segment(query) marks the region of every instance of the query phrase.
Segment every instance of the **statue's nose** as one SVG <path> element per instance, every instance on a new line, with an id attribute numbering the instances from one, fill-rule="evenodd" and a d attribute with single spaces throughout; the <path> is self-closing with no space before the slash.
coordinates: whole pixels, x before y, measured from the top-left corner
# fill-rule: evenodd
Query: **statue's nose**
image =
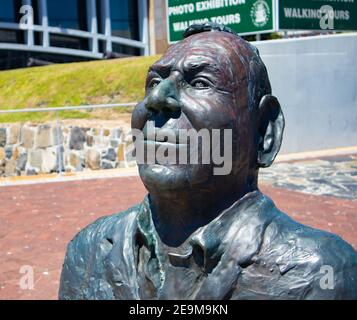
<path id="1" fill-rule="evenodd" d="M 165 79 L 160 82 L 153 88 L 151 92 L 147 98 L 147 101 L 145 105 L 148 110 L 157 113 L 161 112 L 168 113 L 174 113 L 180 110 L 180 105 L 177 86 L 175 79 L 169 78 Z"/>

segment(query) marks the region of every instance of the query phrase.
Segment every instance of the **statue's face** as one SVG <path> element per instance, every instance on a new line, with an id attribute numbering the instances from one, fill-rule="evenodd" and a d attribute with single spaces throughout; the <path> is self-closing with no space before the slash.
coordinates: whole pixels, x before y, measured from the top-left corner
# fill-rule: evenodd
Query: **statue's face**
<path id="1" fill-rule="evenodd" d="M 201 185 L 216 183 L 218 187 L 224 187 L 231 181 L 244 177 L 250 169 L 254 142 L 254 138 L 251 114 L 248 109 L 248 79 L 245 67 L 240 56 L 248 53 L 242 46 L 242 52 L 237 52 L 237 46 L 233 47 L 231 43 L 233 35 L 220 32 L 204 32 L 190 37 L 170 47 L 164 56 L 150 67 L 146 83 L 146 94 L 144 99 L 135 109 L 132 116 L 132 128 L 143 130 L 149 123 L 154 124 L 159 130 L 170 129 L 193 129 L 197 131 L 204 128 L 209 130 L 216 129 L 231 129 L 232 137 L 232 168 L 228 175 L 220 176 L 213 176 L 213 168 L 218 166 L 212 162 L 208 164 L 139 164 L 140 175 L 147 188 L 179 189 Z M 176 143 L 171 143 L 172 148 L 177 148 Z M 158 147 L 163 142 L 155 142 Z"/>

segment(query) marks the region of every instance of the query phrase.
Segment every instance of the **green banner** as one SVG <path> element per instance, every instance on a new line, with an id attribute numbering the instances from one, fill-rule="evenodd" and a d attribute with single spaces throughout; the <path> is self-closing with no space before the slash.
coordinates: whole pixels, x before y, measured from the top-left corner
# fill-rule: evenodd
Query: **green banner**
<path id="1" fill-rule="evenodd" d="M 254 34 L 274 31 L 274 15 L 275 11 L 273 6 L 274 0 L 210 0 L 206 1 L 192 0 L 167 0 L 168 38 L 169 42 L 174 42 L 182 39 L 182 35 L 185 29 L 192 24 L 208 22 L 214 22 L 225 25 L 236 31 L 240 35 Z"/>
<path id="2" fill-rule="evenodd" d="M 279 29 L 292 30 L 357 30 L 357 0 L 280 0 L 278 5 L 279 25 Z"/>

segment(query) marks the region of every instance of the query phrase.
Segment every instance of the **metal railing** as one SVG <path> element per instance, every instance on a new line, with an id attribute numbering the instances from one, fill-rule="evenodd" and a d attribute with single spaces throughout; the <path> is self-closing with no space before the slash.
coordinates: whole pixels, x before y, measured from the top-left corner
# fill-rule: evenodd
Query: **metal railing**
<path id="1" fill-rule="evenodd" d="M 91 105 L 69 106 L 58 107 L 36 108 L 11 109 L 6 109 L 0 110 L 0 114 L 22 113 L 31 112 L 55 112 L 59 111 L 76 110 L 84 110 L 99 109 L 110 108 L 125 107 L 129 107 L 137 105 L 137 102 L 131 102 L 127 103 L 105 104 Z"/>

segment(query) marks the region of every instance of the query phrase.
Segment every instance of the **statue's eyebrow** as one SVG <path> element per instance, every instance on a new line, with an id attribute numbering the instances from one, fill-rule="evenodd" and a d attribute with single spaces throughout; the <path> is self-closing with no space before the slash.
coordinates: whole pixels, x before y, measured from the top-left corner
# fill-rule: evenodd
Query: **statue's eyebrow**
<path id="1" fill-rule="evenodd" d="M 215 74 L 220 74 L 221 72 L 220 68 L 214 63 L 207 62 L 203 61 L 188 61 L 184 63 L 183 70 L 186 72 L 193 72 L 198 73 L 204 70 L 207 71 L 211 72 Z"/>
<path id="2" fill-rule="evenodd" d="M 222 71 L 216 63 L 206 61 L 192 60 L 188 60 L 183 63 L 183 71 L 186 73 L 198 73 L 204 70 L 212 73 L 218 75 L 220 75 Z M 167 78 L 173 70 L 173 66 L 174 64 L 170 62 L 166 63 L 159 62 L 154 64 L 149 67 L 149 72 L 154 72 L 161 76 L 163 78 Z"/>
<path id="3" fill-rule="evenodd" d="M 171 63 L 158 63 L 151 65 L 149 68 L 149 72 L 154 72 L 158 73 L 161 77 L 165 78 L 168 77 L 171 71 L 172 67 Z"/>

